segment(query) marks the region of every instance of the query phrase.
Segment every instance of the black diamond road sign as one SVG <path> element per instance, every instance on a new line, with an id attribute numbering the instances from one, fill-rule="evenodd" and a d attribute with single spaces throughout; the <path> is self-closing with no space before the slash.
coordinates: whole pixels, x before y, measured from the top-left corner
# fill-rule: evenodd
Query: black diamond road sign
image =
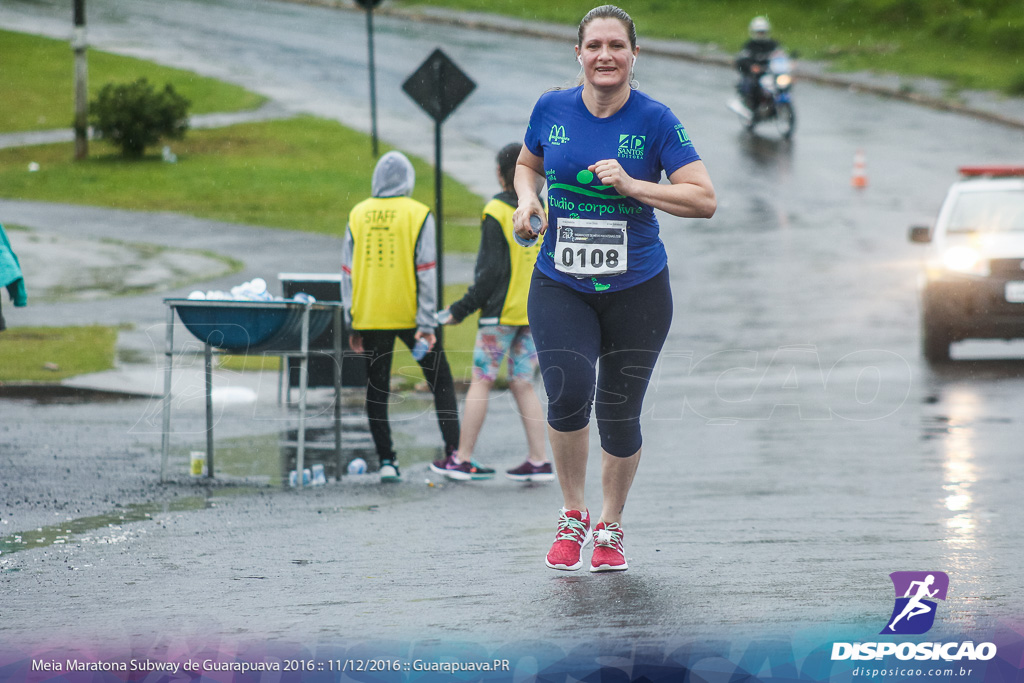
<path id="1" fill-rule="evenodd" d="M 427 112 L 438 123 L 444 121 L 475 88 L 475 83 L 453 62 L 440 49 L 436 49 L 424 62 L 403 84 L 403 90 Z"/>

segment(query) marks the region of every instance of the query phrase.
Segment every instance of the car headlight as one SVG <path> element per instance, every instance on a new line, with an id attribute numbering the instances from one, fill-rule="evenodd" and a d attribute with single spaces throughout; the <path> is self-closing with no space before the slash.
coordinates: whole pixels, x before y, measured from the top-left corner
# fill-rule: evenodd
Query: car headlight
<path id="1" fill-rule="evenodd" d="M 776 81 L 779 87 L 784 88 L 789 87 L 792 81 L 791 75 L 786 74 L 782 74 L 777 77 Z"/>
<path id="2" fill-rule="evenodd" d="M 970 246 L 958 245 L 946 249 L 942 255 L 942 265 L 948 270 L 967 274 L 988 275 L 988 262 L 981 255 L 978 250 Z"/>

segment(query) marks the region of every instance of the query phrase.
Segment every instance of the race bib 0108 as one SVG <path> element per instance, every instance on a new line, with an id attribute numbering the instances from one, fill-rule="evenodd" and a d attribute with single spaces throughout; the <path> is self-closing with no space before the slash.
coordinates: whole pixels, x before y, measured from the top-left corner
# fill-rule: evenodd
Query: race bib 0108
<path id="1" fill-rule="evenodd" d="M 554 258 L 556 269 L 579 278 L 611 276 L 626 272 L 628 266 L 627 259 L 627 221 L 617 221 L 557 218 L 557 234 Z"/>

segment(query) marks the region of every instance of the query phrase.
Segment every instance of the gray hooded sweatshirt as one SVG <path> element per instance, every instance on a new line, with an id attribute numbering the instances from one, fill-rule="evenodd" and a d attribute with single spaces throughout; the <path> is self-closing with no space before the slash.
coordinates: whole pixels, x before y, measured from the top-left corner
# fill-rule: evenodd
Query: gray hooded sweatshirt
<path id="1" fill-rule="evenodd" d="M 433 214 L 429 213 L 420 232 L 415 252 L 415 262 L 417 282 L 417 309 L 416 322 L 418 331 L 433 334 L 436 326 L 437 278 L 436 262 L 435 225 Z M 375 167 L 372 179 L 372 197 L 382 198 L 402 196 L 411 196 L 415 183 L 415 171 L 407 157 L 400 152 L 390 151 L 382 156 Z M 342 298 L 347 328 L 351 329 L 352 280 L 351 273 L 354 243 L 350 225 L 346 225 L 345 236 L 342 249 Z"/>

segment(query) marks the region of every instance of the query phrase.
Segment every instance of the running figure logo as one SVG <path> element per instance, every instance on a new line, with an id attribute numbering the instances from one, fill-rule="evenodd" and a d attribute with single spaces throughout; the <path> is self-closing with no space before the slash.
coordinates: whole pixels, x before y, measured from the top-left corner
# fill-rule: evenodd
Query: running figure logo
<path id="1" fill-rule="evenodd" d="M 926 633 L 932 626 L 934 622 L 937 604 L 934 599 L 945 601 L 949 584 L 948 574 L 939 571 L 923 572 L 891 572 L 890 577 L 894 586 L 896 597 L 893 612 L 886 627 L 879 633 L 888 634 L 917 635 Z"/>

